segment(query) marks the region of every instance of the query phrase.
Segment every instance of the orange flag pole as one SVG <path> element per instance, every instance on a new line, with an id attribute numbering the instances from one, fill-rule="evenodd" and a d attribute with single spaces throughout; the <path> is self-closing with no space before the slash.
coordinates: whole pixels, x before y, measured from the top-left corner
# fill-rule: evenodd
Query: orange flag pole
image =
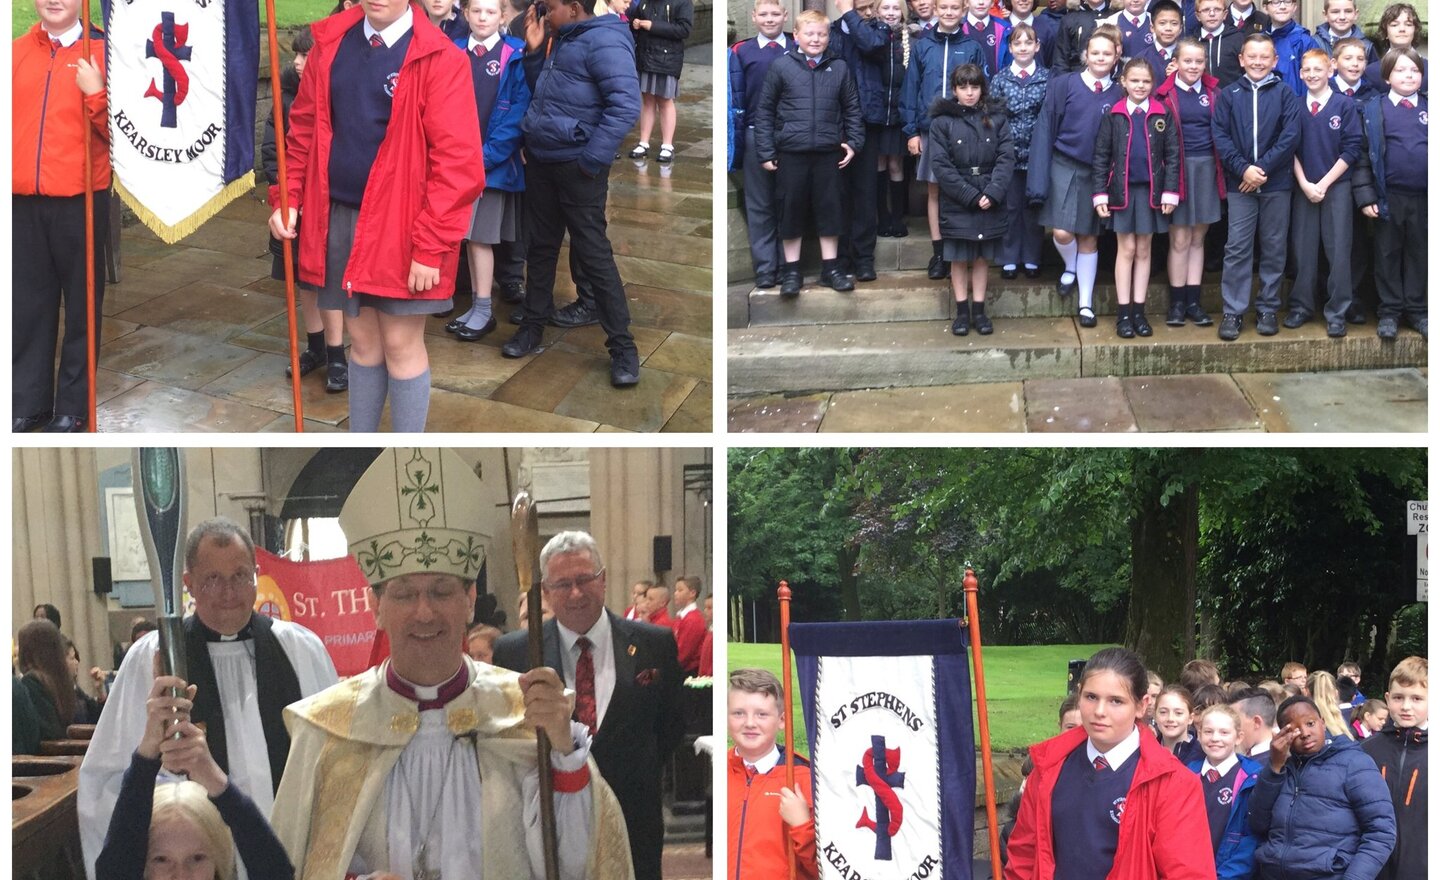
<path id="1" fill-rule="evenodd" d="M 95 252 L 92 147 L 93 134 L 89 111 L 82 93 L 83 143 L 83 186 L 85 202 L 84 213 L 85 230 L 84 251 L 86 282 L 88 413 L 87 431 L 92 433 L 98 431 L 96 386 L 97 374 L 97 349 L 94 256 Z M 82 57 L 88 62 L 92 61 L 90 33 L 90 0 L 84 0 L 82 10 Z"/>
<path id="2" fill-rule="evenodd" d="M 779 601 L 781 628 L 783 709 L 785 749 L 785 786 L 793 789 L 795 782 L 794 776 L 793 711 L 791 696 L 791 658 L 788 631 L 790 620 L 791 591 L 786 581 L 781 581 L 777 593 Z M 797 869 L 795 854 L 793 848 L 786 846 L 789 880 L 795 880 Z"/>
<path id="3" fill-rule="evenodd" d="M 998 880 L 1002 877 L 999 834 L 988 717 L 988 712 L 978 608 L 978 581 L 972 569 L 967 569 L 963 581 L 963 589 L 966 599 L 966 612 L 969 626 L 973 663 L 983 770 L 985 781 L 986 810 L 989 833 L 992 877 Z"/>
<path id="4" fill-rule="evenodd" d="M 270 77 L 271 81 L 279 188 L 279 207 L 282 219 L 288 219 L 288 182 L 282 90 L 280 80 L 279 53 L 274 0 L 266 0 Z M 292 239 L 281 239 L 286 295 L 290 351 L 292 395 L 296 433 L 304 432 L 299 358 L 295 282 Z"/>

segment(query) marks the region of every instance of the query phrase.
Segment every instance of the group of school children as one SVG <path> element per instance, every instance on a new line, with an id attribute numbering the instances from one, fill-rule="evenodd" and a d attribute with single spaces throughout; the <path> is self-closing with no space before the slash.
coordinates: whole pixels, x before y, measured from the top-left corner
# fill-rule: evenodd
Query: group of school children
<path id="1" fill-rule="evenodd" d="M 308 342 L 298 359 L 302 376 L 323 368 L 327 392 L 349 392 L 349 430 L 376 431 L 388 399 L 394 431 L 424 431 L 431 388 L 425 317 L 450 315 L 457 285 L 468 275 L 473 305 L 444 328 L 462 341 L 475 342 L 497 329 L 490 296 L 496 280 L 519 328 L 501 350 L 504 357 L 525 357 L 540 348 L 545 323 L 569 327 L 599 323 L 606 333 L 614 387 L 637 385 L 640 367 L 624 292 L 606 233 L 607 174 L 624 137 L 639 118 L 640 142 L 630 156 L 644 159 L 657 118 L 663 135 L 657 159 L 674 160 L 675 98 L 693 16 L 691 0 L 617 0 L 592 8 L 588 0 L 531 5 L 527 0 L 388 0 L 376 6 L 343 0 L 330 16 L 297 35 L 280 94 L 286 125 L 289 217 L 281 217 L 273 116 L 260 149 L 270 186 L 273 275 L 283 279 L 280 239 L 291 239 Z M 13 238 L 15 251 L 13 431 L 83 431 L 88 426 L 83 201 L 79 154 L 84 120 L 94 129 L 95 301 L 99 323 L 110 174 L 102 31 L 94 28 L 93 64 L 81 57 L 79 0 L 36 0 L 41 21 L 14 44 Z M 566 233 L 579 300 L 557 312 L 552 301 L 557 258 Z M 53 351 L 62 301 L 66 318 L 57 392 Z"/>
<path id="2" fill-rule="evenodd" d="M 1092 656 L 1059 711 L 1059 734 L 1030 748 L 1020 789 L 1000 838 L 1005 880 L 1095 880 L 1109 876 L 1129 880 L 1378 880 L 1410 880 L 1426 876 L 1428 860 L 1428 662 L 1422 657 L 1408 657 L 1392 669 L 1384 697 L 1389 716 L 1382 727 L 1360 743 L 1353 742 L 1336 698 L 1335 678 L 1324 671 L 1300 676 L 1301 686 L 1266 682 L 1222 688 L 1215 663 L 1193 660 L 1169 688 L 1130 651 L 1109 647 Z M 733 746 L 728 757 L 729 877 L 746 880 L 784 876 L 792 854 L 800 877 L 818 877 L 811 767 L 796 755 L 793 786 L 783 783 L 783 753 L 776 743 L 786 695 L 772 672 L 741 668 L 730 673 L 728 727 Z"/>
<path id="3" fill-rule="evenodd" d="M 1042 229 L 1049 229 L 1062 266 L 1056 293 L 1075 298 L 1079 325 L 1096 327 L 1095 289 L 1101 236 L 1115 234 L 1116 335 L 1125 338 L 1154 334 L 1145 311 L 1155 233 L 1168 233 L 1169 327 L 1215 324 L 1201 304 L 1202 273 L 1223 251 L 1221 340 L 1239 339 L 1254 293 L 1256 333 L 1279 333 L 1282 278 L 1293 276 L 1283 325 L 1291 330 L 1321 317 L 1331 338 L 1367 320 L 1355 294 L 1373 265 L 1380 339 L 1395 340 L 1402 320 L 1426 337 L 1426 62 L 1413 46 L 1421 39 L 1419 15 L 1407 2 L 1388 6 L 1373 41 L 1357 27 L 1355 0 L 1324 0 L 1325 21 L 1313 34 L 1295 20 L 1299 0 L 1210 0 L 1052 0 L 1038 13 L 1035 0 L 911 0 L 908 17 L 899 0 L 836 0 L 837 21 L 810 10 L 798 15 L 792 37 L 780 0 L 755 0 L 751 19 L 760 33 L 730 49 L 729 82 L 733 167 L 740 169 L 755 285 L 791 298 L 801 292 L 800 241 L 813 222 L 822 255 L 820 283 L 841 292 L 875 279 L 876 236 L 905 236 L 905 158 L 914 156 L 914 178 L 928 183 L 929 279 L 949 278 L 957 304 L 952 333 L 994 332 L 985 308 L 988 266 L 998 261 L 1004 279 L 1040 276 Z M 1326 300 L 1316 300 L 1323 276 Z"/>

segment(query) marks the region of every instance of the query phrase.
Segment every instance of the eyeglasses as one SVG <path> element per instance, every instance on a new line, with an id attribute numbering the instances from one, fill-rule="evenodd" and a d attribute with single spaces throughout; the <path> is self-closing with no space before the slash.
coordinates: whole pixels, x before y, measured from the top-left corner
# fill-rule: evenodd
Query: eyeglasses
<path id="1" fill-rule="evenodd" d="M 249 571 L 239 571 L 229 576 L 217 573 L 212 573 L 199 580 L 197 584 L 198 593 L 205 594 L 217 593 L 226 587 L 236 591 L 256 587 L 256 573 L 254 569 Z"/>
<path id="2" fill-rule="evenodd" d="M 410 586 L 387 588 L 377 591 L 383 597 L 388 597 L 394 602 L 404 605 L 414 605 L 423 593 L 431 604 L 440 604 L 452 601 L 466 591 L 452 582 L 430 586 L 422 589 Z"/>
<path id="3" fill-rule="evenodd" d="M 542 582 L 542 586 L 548 591 L 553 592 L 569 593 L 576 588 L 584 589 L 603 577 L 606 568 L 602 568 L 591 574 L 578 576 L 573 578 L 552 582 Z"/>

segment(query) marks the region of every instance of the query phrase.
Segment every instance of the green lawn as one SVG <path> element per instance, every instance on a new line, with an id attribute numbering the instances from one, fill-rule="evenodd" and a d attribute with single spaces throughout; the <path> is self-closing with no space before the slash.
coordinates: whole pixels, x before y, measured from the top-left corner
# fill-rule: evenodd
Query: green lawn
<path id="1" fill-rule="evenodd" d="M 1056 711 L 1065 694 L 1066 667 L 1069 660 L 1087 658 L 1105 645 L 1050 645 L 1018 647 L 985 647 L 984 654 L 992 750 L 1020 749 L 1057 733 Z M 778 644 L 732 644 L 728 646 L 728 668 L 761 667 L 780 675 L 781 656 Z M 808 753 L 797 685 L 792 686 L 792 699 L 795 709 L 796 726 L 795 739 L 798 753 Z"/>
<path id="2" fill-rule="evenodd" d="M 335 0 L 275 0 L 277 27 L 286 28 L 295 27 L 318 20 L 328 15 L 335 5 Z M 17 0 L 12 6 L 12 36 L 17 37 L 26 32 L 38 19 L 34 3 L 29 0 Z M 100 0 L 91 0 L 91 20 L 98 26 L 104 26 L 100 20 L 101 8 Z M 262 27 L 265 19 L 265 4 L 259 2 L 259 21 Z M 288 56 L 288 41 L 282 40 L 282 54 Z"/>

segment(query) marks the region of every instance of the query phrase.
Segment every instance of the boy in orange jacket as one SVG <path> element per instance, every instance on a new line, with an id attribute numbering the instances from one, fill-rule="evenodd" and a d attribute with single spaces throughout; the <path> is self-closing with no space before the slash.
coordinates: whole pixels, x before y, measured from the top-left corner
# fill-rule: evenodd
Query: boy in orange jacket
<path id="1" fill-rule="evenodd" d="M 92 126 L 90 196 L 93 206 L 96 342 L 104 284 L 104 245 L 108 235 L 110 170 L 103 32 L 91 27 L 91 58 L 84 58 L 78 0 L 35 0 L 40 21 L 12 44 L 12 431 L 79 432 L 85 430 L 89 409 L 84 247 L 85 234 L 84 125 Z M 65 328 L 57 380 L 55 372 L 55 349 L 62 303 L 65 311 Z"/>
<path id="2" fill-rule="evenodd" d="M 729 869 L 726 876 L 742 880 L 769 880 L 787 875 L 788 852 L 795 853 L 798 878 L 818 877 L 813 819 L 811 813 L 811 774 L 808 762 L 796 755 L 794 788 L 784 787 L 783 752 L 774 739 L 782 724 L 781 708 L 784 695 L 777 677 L 763 669 L 737 669 L 730 672 L 727 715 L 729 732 L 734 745 L 728 760 L 728 785 Z"/>

